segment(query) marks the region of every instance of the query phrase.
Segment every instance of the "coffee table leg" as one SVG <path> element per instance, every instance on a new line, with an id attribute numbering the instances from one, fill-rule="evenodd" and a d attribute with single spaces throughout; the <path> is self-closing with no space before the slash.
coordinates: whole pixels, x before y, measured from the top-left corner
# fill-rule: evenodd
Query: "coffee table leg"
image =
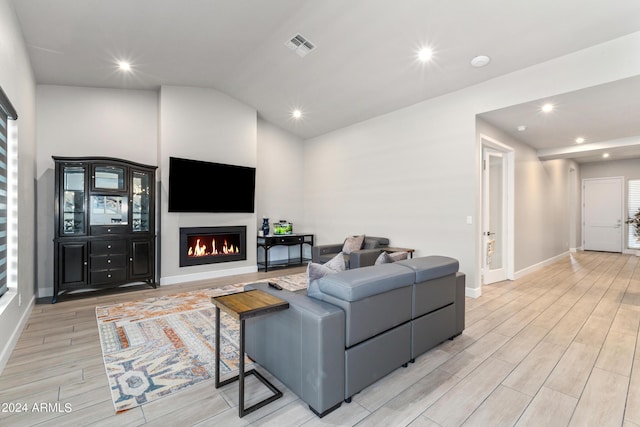
<path id="1" fill-rule="evenodd" d="M 245 320 L 240 320 L 239 342 L 239 408 L 239 417 L 241 418 L 245 415 L 244 402 L 244 388 L 245 366 L 245 360 L 244 356 L 245 350 L 245 341 L 244 336 L 245 324 Z"/>
<path id="2" fill-rule="evenodd" d="M 220 309 L 216 305 L 215 312 L 215 318 L 216 322 L 215 335 L 215 386 L 216 389 L 220 387 L 220 326 Z"/>

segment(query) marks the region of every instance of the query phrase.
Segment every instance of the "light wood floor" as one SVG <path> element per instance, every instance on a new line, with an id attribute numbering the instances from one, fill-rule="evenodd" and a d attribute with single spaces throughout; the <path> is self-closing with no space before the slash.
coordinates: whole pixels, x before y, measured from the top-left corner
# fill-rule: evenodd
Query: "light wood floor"
<path id="1" fill-rule="evenodd" d="M 145 424 L 163 426 L 298 425 L 435 426 L 640 426 L 640 274 L 639 257 L 617 254 L 580 252 L 516 281 L 484 286 L 482 298 L 467 299 L 466 328 L 462 335 L 430 351 L 405 368 L 401 368 L 355 396 L 352 402 L 319 420 L 295 395 L 281 385 L 285 396 L 240 420 L 237 416 L 237 384 L 215 390 L 212 382 L 205 382 L 168 397 L 115 415 L 103 366 L 94 310 L 95 306 L 280 275 L 304 270 L 300 268 L 253 274 L 189 284 L 64 300 L 56 304 L 37 304 L 0 380 L 0 405 L 26 403 L 31 413 L 0 412 L 0 426 L 76 426 L 94 425 L 133 426 Z M 249 380 L 246 389 L 248 399 L 260 399 L 266 392 L 262 386 Z M 33 404 L 60 402 L 60 410 L 33 412 Z"/>

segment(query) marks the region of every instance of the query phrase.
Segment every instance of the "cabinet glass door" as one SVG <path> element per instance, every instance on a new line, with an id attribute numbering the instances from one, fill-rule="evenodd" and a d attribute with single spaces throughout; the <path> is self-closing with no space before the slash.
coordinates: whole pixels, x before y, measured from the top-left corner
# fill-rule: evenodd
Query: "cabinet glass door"
<path id="1" fill-rule="evenodd" d="M 108 166 L 95 166 L 93 172 L 93 189 L 100 190 L 104 190 L 125 191 L 125 168 L 113 166 Z"/>
<path id="2" fill-rule="evenodd" d="M 128 196 L 104 195 L 91 195 L 90 201 L 91 205 L 90 218 L 90 226 L 103 225 L 127 225 L 128 217 Z"/>
<path id="3" fill-rule="evenodd" d="M 61 229 L 63 235 L 80 235 L 86 233 L 85 214 L 85 168 L 81 166 L 63 167 L 62 214 L 62 220 Z"/>
<path id="4" fill-rule="evenodd" d="M 137 171 L 133 171 L 132 176 L 132 197 L 133 201 L 132 206 L 132 232 L 150 232 L 150 216 L 151 176 L 149 173 Z"/>

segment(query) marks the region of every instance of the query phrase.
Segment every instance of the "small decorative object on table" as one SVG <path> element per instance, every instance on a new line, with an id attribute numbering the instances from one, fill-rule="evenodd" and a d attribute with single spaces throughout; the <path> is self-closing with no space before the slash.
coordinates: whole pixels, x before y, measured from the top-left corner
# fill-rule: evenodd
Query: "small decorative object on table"
<path id="1" fill-rule="evenodd" d="M 269 224 L 269 218 L 267 217 L 263 217 L 263 223 L 262 225 L 263 235 L 266 236 L 269 234 L 270 225 Z"/>
<path id="2" fill-rule="evenodd" d="M 274 235 L 281 235 L 292 234 L 292 223 L 289 222 L 285 220 L 281 220 L 278 222 L 274 223 Z"/>

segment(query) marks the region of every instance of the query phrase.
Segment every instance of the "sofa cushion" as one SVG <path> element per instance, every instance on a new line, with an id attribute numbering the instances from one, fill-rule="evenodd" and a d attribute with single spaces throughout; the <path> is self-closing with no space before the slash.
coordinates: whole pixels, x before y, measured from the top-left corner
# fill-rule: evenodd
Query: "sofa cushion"
<path id="1" fill-rule="evenodd" d="M 357 301 L 373 295 L 376 295 L 413 284 L 415 275 L 413 271 L 394 263 L 360 268 L 322 277 L 317 282 L 318 291 L 342 300 L 350 302 Z"/>
<path id="2" fill-rule="evenodd" d="M 361 249 L 363 245 L 365 237 L 364 235 L 358 235 L 356 236 L 350 236 L 345 239 L 342 250 L 345 254 L 349 254 L 354 251 Z"/>
<path id="3" fill-rule="evenodd" d="M 428 256 L 398 262 L 393 265 L 406 267 L 415 272 L 415 283 L 418 283 L 456 273 L 459 268 L 459 262 L 453 258 L 442 256 Z"/>
<path id="4" fill-rule="evenodd" d="M 398 252 L 388 253 L 383 251 L 378 257 L 373 265 L 378 265 L 382 264 L 391 263 L 398 261 L 405 260 L 408 258 L 408 252 Z"/>

